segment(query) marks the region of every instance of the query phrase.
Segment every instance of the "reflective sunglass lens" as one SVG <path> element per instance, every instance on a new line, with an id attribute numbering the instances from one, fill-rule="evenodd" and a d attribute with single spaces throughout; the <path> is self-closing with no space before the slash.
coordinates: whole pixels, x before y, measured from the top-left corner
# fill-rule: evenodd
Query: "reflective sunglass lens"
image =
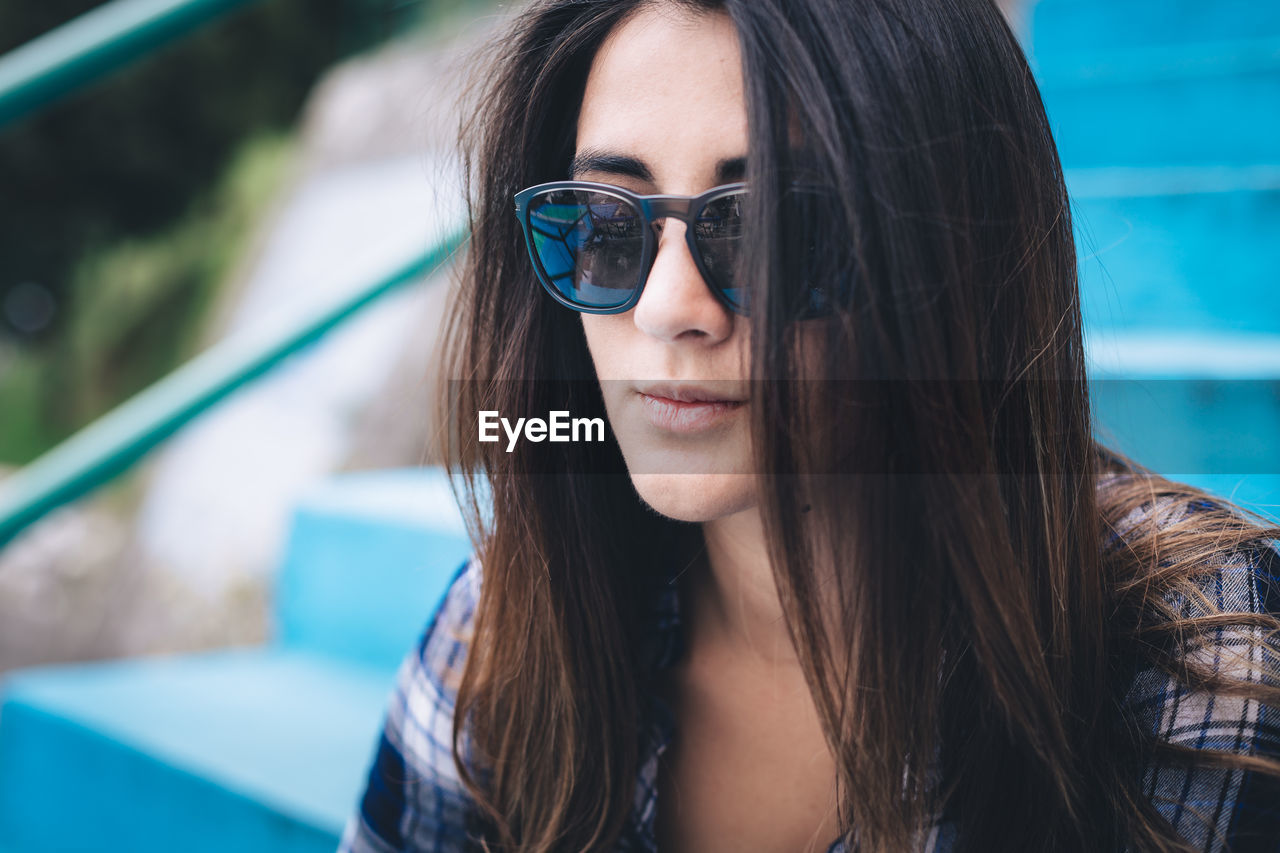
<path id="1" fill-rule="evenodd" d="M 628 200 L 605 193 L 572 189 L 549 191 L 534 197 L 529 204 L 529 225 L 536 258 L 546 278 L 561 296 L 574 305 L 607 310 L 625 305 L 640 284 L 644 246 L 643 218 Z"/>
<path id="2" fill-rule="evenodd" d="M 735 286 L 743 233 L 742 214 L 745 195 L 740 192 L 714 199 L 703 206 L 693 224 L 695 241 L 698 247 L 705 273 L 734 309 L 745 313 L 748 307 L 747 289 Z"/>

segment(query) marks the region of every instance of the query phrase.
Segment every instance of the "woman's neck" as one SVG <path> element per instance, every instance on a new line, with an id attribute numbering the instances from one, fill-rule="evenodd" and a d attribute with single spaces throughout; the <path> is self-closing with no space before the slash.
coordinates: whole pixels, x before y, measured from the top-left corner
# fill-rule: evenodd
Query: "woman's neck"
<path id="1" fill-rule="evenodd" d="M 798 661 L 786 628 L 785 618 L 775 586 L 766 547 L 760 513 L 755 507 L 702 524 L 707 557 L 706 570 L 693 576 L 686 588 L 692 617 L 687 629 L 691 644 L 706 644 L 765 665 L 798 666 Z"/>

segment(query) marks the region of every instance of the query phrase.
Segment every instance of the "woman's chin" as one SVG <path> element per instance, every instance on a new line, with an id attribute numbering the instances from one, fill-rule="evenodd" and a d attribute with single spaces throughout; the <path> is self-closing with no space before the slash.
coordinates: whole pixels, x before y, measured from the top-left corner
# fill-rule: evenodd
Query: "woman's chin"
<path id="1" fill-rule="evenodd" d="M 746 474 L 669 473 L 632 473 L 631 480 L 641 499 L 656 512 L 672 519 L 687 522 L 704 522 L 726 517 L 754 506 L 756 502 L 754 476 Z"/>

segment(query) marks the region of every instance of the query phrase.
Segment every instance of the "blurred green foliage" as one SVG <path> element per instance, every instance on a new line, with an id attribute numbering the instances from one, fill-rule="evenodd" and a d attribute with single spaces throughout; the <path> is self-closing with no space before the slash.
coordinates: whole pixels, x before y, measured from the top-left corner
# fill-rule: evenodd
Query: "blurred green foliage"
<path id="1" fill-rule="evenodd" d="M 166 373 L 193 353 L 203 316 L 239 247 L 286 167 L 288 145 L 283 140 L 316 78 L 332 63 L 437 14 L 468 5 L 467 0 L 259 0 L 81 92 L 0 132 L 0 463 L 21 464 Z M 0 52 L 7 51 L 99 4 L 93 0 L 28 0 L 0 4 Z M 35 297 L 37 311 L 15 312 L 14 305 L 30 307 Z"/>
<path id="2" fill-rule="evenodd" d="M 294 143 L 290 135 L 277 132 L 259 135 L 243 143 L 220 182 L 190 205 L 185 215 L 149 235 L 117 239 L 82 253 L 71 273 L 66 313 L 55 345 L 8 349 L 8 362 L 0 351 L 0 462 L 17 463 L 27 461 L 70 432 L 150 384 L 170 369 L 192 357 L 201 346 L 203 321 L 255 224 L 259 222 L 288 172 Z"/>
<path id="3" fill-rule="evenodd" d="M 157 228 L 180 214 L 195 196 L 212 183 L 241 139 L 256 130 L 289 126 L 317 74 L 341 54 L 342 3 L 310 0 L 261 0 L 17 125 L 0 129 L 0 293 L 29 280 L 49 290 L 59 304 L 66 298 L 69 276 L 85 246 Z M 0 49 L 7 50 L 96 5 L 85 0 L 45 0 L 0 4 Z"/>

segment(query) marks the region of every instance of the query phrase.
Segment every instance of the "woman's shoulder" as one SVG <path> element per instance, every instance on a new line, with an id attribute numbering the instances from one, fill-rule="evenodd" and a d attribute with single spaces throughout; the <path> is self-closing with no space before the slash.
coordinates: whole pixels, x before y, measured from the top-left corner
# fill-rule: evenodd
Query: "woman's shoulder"
<path id="1" fill-rule="evenodd" d="M 453 719 L 459 686 L 471 643 L 476 608 L 479 598 L 482 569 L 478 559 L 471 557 L 456 569 L 413 651 L 402 662 L 397 678 L 397 693 L 388 712 L 388 724 L 395 723 L 404 752 L 417 760 L 424 772 L 455 777 L 451 753 Z"/>
<path id="2" fill-rule="evenodd" d="M 476 607 L 479 599 L 482 571 L 480 561 L 473 555 L 455 570 L 436 609 L 428 621 L 415 650 L 402 665 L 401 680 L 424 679 L 438 703 L 451 705 L 456 697 L 458 680 L 470 646 Z"/>
<path id="3" fill-rule="evenodd" d="M 1139 666 L 1126 694 L 1126 703 L 1147 730 L 1160 735 L 1161 740 L 1204 748 L 1240 747 L 1241 717 L 1263 709 L 1247 707 L 1244 699 L 1213 692 L 1230 681 L 1280 687 L 1280 639 L 1273 630 L 1280 625 L 1280 553 L 1275 542 L 1250 542 L 1200 553 L 1195 567 L 1176 567 L 1172 559 L 1154 570 L 1135 636 Z M 1220 742 L 1218 734 L 1229 734 L 1229 743 Z M 1163 569 L 1170 577 L 1157 577 Z"/>
<path id="4" fill-rule="evenodd" d="M 1201 490 L 1154 475 L 1119 476 L 1113 473 L 1099 478 L 1099 507 L 1105 530 L 1104 558 L 1109 564 L 1119 604 L 1137 617 L 1141 631 L 1183 635 L 1185 628 L 1207 628 L 1207 619 L 1227 614 L 1280 615 L 1280 588 L 1276 585 L 1280 566 L 1280 527 L 1268 519 L 1248 513 L 1233 504 Z"/>
<path id="5" fill-rule="evenodd" d="M 408 849 L 446 852 L 467 850 L 467 830 L 472 806 L 453 757 L 454 719 L 458 688 L 469 650 L 482 573 L 479 561 L 473 556 L 455 571 L 417 644 L 400 665 L 360 807 L 349 823 L 340 850 L 358 853 Z"/>
<path id="6" fill-rule="evenodd" d="M 1210 496 L 1189 492 L 1164 494 L 1125 514 L 1112 525 L 1112 550 L 1128 553 L 1132 573 L 1122 577 L 1121 599 L 1132 615 L 1132 652 L 1135 663 L 1123 702 L 1127 718 L 1147 743 L 1142 789 L 1153 806 L 1197 850 L 1217 850 L 1280 849 L 1280 780 L 1258 765 L 1263 759 L 1280 760 L 1280 553 L 1269 529 L 1244 519 L 1235 508 Z"/>
<path id="7" fill-rule="evenodd" d="M 1177 634 L 1175 626 L 1205 628 L 1207 619 L 1231 614 L 1280 616 L 1280 527 L 1261 517 L 1250 518 L 1238 507 L 1207 493 L 1159 478 L 1151 478 L 1157 485 L 1129 484 L 1127 494 L 1116 500 L 1114 495 L 1126 487 L 1116 485 L 1101 502 L 1106 534 L 1105 550 L 1122 604 L 1135 604 L 1144 630 Z"/>

